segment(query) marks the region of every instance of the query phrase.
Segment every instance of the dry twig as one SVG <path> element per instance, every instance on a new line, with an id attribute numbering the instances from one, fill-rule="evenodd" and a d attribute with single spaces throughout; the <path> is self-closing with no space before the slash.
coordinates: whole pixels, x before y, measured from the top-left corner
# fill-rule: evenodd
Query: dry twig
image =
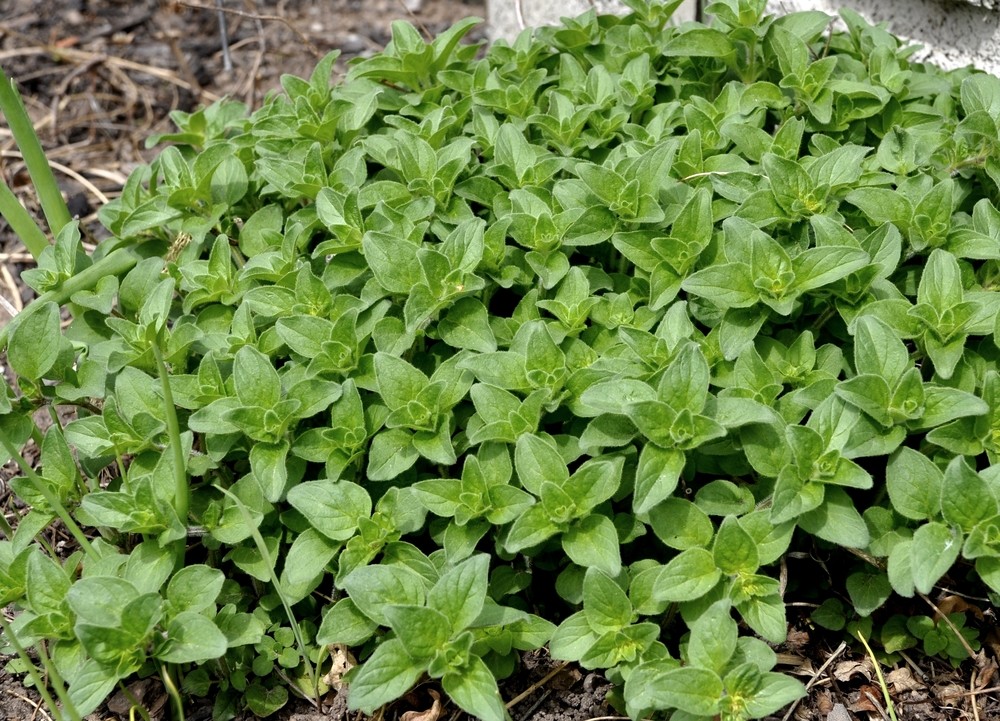
<path id="1" fill-rule="evenodd" d="M 313 56 L 318 58 L 322 55 L 308 37 L 297 28 L 286 18 L 279 15 L 272 15 L 252 13 L 231 8 L 218 8 L 187 1 L 189 0 L 175 0 L 178 5 L 189 8 L 209 11 L 214 12 L 222 12 L 242 17 L 260 20 L 275 21 L 282 23 L 287 27 L 298 37 Z"/>

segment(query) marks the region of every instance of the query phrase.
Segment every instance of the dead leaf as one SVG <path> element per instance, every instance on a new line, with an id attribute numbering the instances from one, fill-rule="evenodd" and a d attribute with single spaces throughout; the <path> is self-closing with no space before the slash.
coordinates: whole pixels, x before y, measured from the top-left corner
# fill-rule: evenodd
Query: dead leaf
<path id="1" fill-rule="evenodd" d="M 357 665 L 357 661 L 348 648 L 341 644 L 332 644 L 328 647 L 331 655 L 331 670 L 323 677 L 322 681 L 331 688 L 339 692 L 344 688 L 343 676 L 352 668 Z"/>
<path id="2" fill-rule="evenodd" d="M 436 721 L 441 715 L 442 707 L 440 694 L 431 688 L 428 692 L 433 697 L 433 702 L 430 709 L 419 711 L 412 710 L 404 712 L 400 717 L 401 721 Z"/>
<path id="3" fill-rule="evenodd" d="M 805 630 L 793 628 L 788 632 L 785 645 L 791 653 L 796 653 L 807 647 L 811 640 L 810 634 Z"/>
<path id="4" fill-rule="evenodd" d="M 569 689 L 583 678 L 582 673 L 577 668 L 573 667 L 567 666 L 549 681 L 549 685 L 554 689 L 558 691 L 564 691 Z"/>
<path id="5" fill-rule="evenodd" d="M 953 613 L 970 611 L 979 620 L 984 620 L 984 614 L 981 608 L 973 604 L 971 604 L 961 597 L 956 595 L 950 595 L 943 598 L 937 603 L 937 607 L 941 614 L 948 615 Z"/>
<path id="6" fill-rule="evenodd" d="M 934 687 L 933 691 L 936 698 L 944 705 L 958 705 L 962 703 L 966 697 L 966 690 L 963 686 L 956 684 L 942 684 Z"/>
<path id="7" fill-rule="evenodd" d="M 997 663 L 994 659 L 990 659 L 980 672 L 976 680 L 977 688 L 982 689 L 986 688 L 992 685 L 992 681 L 998 669 Z"/>
<path id="8" fill-rule="evenodd" d="M 892 686 L 893 690 L 897 693 L 902 693 L 908 691 L 923 689 L 926 685 L 914 677 L 910 669 L 904 666 L 900 668 L 890 672 L 886 676 L 886 682 Z"/>
<path id="9" fill-rule="evenodd" d="M 862 661 L 844 661 L 837 664 L 833 669 L 832 675 L 839 681 L 846 682 L 858 675 L 864 677 L 866 681 L 870 681 L 872 677 L 872 672 L 869 660 L 867 658 Z"/>
<path id="10" fill-rule="evenodd" d="M 868 684 L 862 686 L 859 690 L 858 699 L 848 707 L 850 711 L 856 712 L 869 712 L 882 715 L 883 711 L 879 701 L 882 693 L 880 689 L 872 685 Z"/>
<path id="11" fill-rule="evenodd" d="M 831 692 L 827 689 L 822 689 L 814 693 L 814 704 L 816 712 L 825 716 L 829 716 L 835 707 Z"/>

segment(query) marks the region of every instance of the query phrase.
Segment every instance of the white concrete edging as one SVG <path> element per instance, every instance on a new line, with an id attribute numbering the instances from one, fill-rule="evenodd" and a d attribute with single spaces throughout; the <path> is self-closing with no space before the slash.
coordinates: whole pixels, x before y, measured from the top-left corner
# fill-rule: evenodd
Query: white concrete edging
<path id="1" fill-rule="evenodd" d="M 617 0 L 487 0 L 487 15 L 490 37 L 512 39 L 525 28 L 557 24 L 562 17 L 574 17 L 593 9 L 602 14 L 626 14 L 630 8 Z M 686 0 L 676 11 L 674 18 L 678 22 L 696 19 L 698 4 L 698 0 Z"/>
<path id="2" fill-rule="evenodd" d="M 947 69 L 971 65 L 1000 76 L 1000 0 L 768 0 L 768 10 L 779 14 L 803 10 L 819 10 L 835 16 L 840 7 L 849 7 L 873 22 L 885 22 L 891 32 L 924 47 L 913 57 L 933 62 Z M 524 28 L 558 23 L 561 17 L 574 17 L 591 9 L 604 13 L 626 13 L 629 9 L 619 0 L 486 0 L 490 37 L 513 39 Z M 674 17 L 680 22 L 697 19 L 699 0 L 686 0 Z M 701 4 L 708 5 L 710 0 L 704 0 Z"/>

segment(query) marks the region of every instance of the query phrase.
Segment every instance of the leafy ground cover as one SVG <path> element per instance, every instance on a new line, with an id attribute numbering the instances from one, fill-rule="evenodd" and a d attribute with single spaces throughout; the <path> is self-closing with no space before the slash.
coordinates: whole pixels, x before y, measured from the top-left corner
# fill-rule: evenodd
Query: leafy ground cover
<path id="1" fill-rule="evenodd" d="M 372 713 L 428 677 L 458 707 L 482 719 L 506 715 L 496 681 L 514 673 L 521 652 L 539 648 L 613 680 L 612 705 L 636 717 L 659 711 L 674 719 L 765 717 L 803 695 L 803 684 L 775 670 L 774 645 L 786 641 L 788 596 L 801 599 L 813 624 L 867 643 L 883 664 L 907 659 L 910 648 L 948 663 L 974 663 L 990 679 L 974 612 L 991 613 L 997 587 L 997 483 L 993 463 L 997 232 L 995 159 L 1000 80 L 968 70 L 949 74 L 908 62 L 906 47 L 847 12 L 848 34 L 831 33 L 821 13 L 762 19 L 757 3 L 718 3 L 716 27 L 666 28 L 669 6 L 637 4 L 627 20 L 589 16 L 485 54 L 457 41 L 472 25 L 460 24 L 428 45 L 412 27 L 395 25 L 389 50 L 352 66 L 347 83 L 330 87 L 331 56 L 306 80 L 283 78 L 284 93 L 250 115 L 234 101 L 174 117 L 179 132 L 100 214 L 111 236 L 88 258 L 72 224 L 23 276 L 42 296 L 5 331 L 17 386 L 4 395 L 7 454 L 33 436 L 42 457 L 10 485 L 31 508 L 2 547 L 4 599 L 22 609 L 6 638 L 38 649 L 55 688 L 82 714 L 98 706 L 121 679 L 157 675 L 190 698 L 212 695 L 216 717 L 277 711 L 292 690 L 313 699 L 346 682 L 350 706 Z M 69 559 L 50 552 L 41 533 L 58 515 L 79 544 Z M 36 429 L 37 410 L 74 407 L 76 418 Z M 353 669 L 344 677 L 321 673 L 333 659 Z M 62 334 L 62 304 L 75 320 Z M 944 591 L 954 581 L 971 600 Z"/>

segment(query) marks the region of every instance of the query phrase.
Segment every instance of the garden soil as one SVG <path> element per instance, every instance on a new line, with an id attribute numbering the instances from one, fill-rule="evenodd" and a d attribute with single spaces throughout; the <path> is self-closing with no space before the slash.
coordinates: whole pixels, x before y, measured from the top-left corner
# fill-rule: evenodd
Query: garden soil
<path id="1" fill-rule="evenodd" d="M 469 15 L 484 16 L 484 0 L 280 0 L 276 2 L 223 0 L 0 0 L 0 64 L 17 82 L 72 211 L 81 218 L 88 242 L 102 238 L 95 211 L 118 192 L 129 173 L 156 153 L 144 147 L 147 136 L 170 130 L 169 112 L 188 111 L 226 95 L 256 106 L 279 86 L 281 74 L 308 75 L 316 61 L 331 49 L 343 52 L 335 70 L 343 74 L 346 60 L 375 52 L 388 42 L 391 22 L 404 17 L 430 35 Z M 818 565 L 790 560 L 787 570 L 790 631 L 788 643 L 778 649 L 781 670 L 797 675 L 811 689 L 807 699 L 769 721 L 872 721 L 887 718 L 885 701 L 875 670 L 858 644 L 843 643 L 845 636 L 822 631 L 808 623 L 808 604 L 796 605 L 795 587 L 809 585 Z M 967 661 L 959 668 L 914 654 L 895 667 L 883 669 L 899 720 L 940 721 L 946 719 L 1000 721 L 998 658 L 1000 650 L 995 611 L 986 599 L 964 598 L 954 593 L 951 601 L 977 610 L 983 647 L 977 662 Z M 520 668 L 500 688 L 515 721 L 594 721 L 621 717 L 606 698 L 611 688 L 600 674 L 551 660 L 543 651 L 526 655 Z M 380 719 L 410 721 L 468 721 L 426 683 L 380 712 Z M 30 256 L 0 219 L 0 295 L 17 311 L 31 299 L 31 293 L 19 280 L 19 272 L 32 265 Z M 0 721 L 25 721 L 50 718 L 22 677 L 5 667 L 8 658 L 0 656 Z M 0 119 L 0 173 L 36 217 L 40 216 L 25 170 L 8 131 Z M 331 691 L 320 708 L 295 699 L 273 717 L 281 721 L 361 720 L 362 716 L 347 711 L 344 696 Z M 134 683 L 130 689 L 155 719 L 173 718 L 162 687 L 151 678 Z M 19 509 L 5 482 L 17 472 L 10 466 L 0 469 L 0 511 L 14 522 Z M 129 719 L 129 707 L 120 697 L 113 698 L 88 721 Z M 211 718 L 209 702 L 190 699 L 186 711 L 189 721 Z M 72 548 L 55 527 L 49 540 L 57 547 Z M 927 608 L 901 607 L 893 612 L 927 613 Z M 0 302 L 0 325 L 10 319 Z M 481 39 L 485 33 L 479 28 L 471 37 Z"/>

